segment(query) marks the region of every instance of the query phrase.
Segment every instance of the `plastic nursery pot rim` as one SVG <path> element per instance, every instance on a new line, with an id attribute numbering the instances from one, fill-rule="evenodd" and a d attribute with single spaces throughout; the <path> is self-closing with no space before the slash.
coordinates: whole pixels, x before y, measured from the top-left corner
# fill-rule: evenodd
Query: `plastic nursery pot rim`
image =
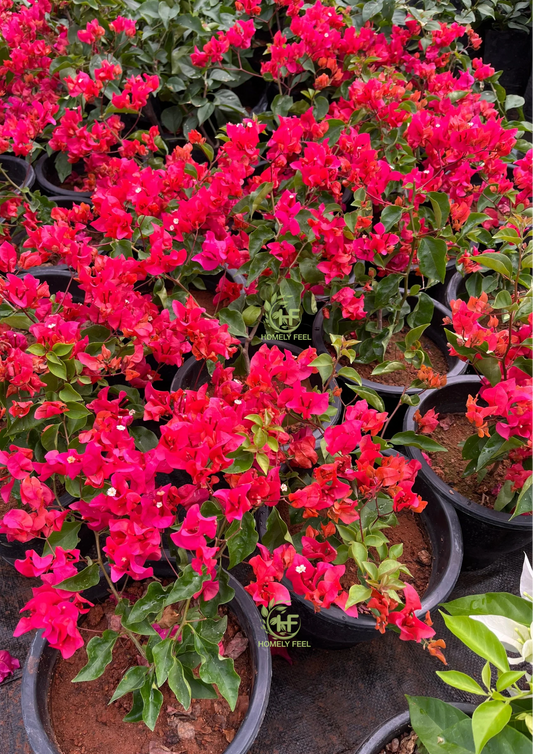
<path id="1" fill-rule="evenodd" d="M 467 279 L 460 272 L 456 272 L 449 281 L 445 291 L 446 305 L 447 307 L 451 307 L 451 302 L 457 300 L 459 297 L 459 291 L 461 284 Z"/>
<path id="2" fill-rule="evenodd" d="M 60 292 L 71 294 L 75 302 L 77 298 L 82 303 L 84 293 L 80 290 L 79 283 L 74 278 L 74 270 L 72 270 L 66 265 L 48 266 L 37 266 L 18 271 L 17 275 L 22 278 L 29 274 L 43 282 L 47 282 L 58 290 L 51 290 L 51 295 Z"/>
<path id="3" fill-rule="evenodd" d="M 366 738 L 354 754 L 379 754 L 383 748 L 395 738 L 403 734 L 410 726 L 410 715 L 408 709 L 387 720 Z M 477 705 L 466 703 L 459 703 L 447 702 L 465 713 L 471 715 L 474 711 Z"/>
<path id="4" fill-rule="evenodd" d="M 419 461 L 422 465 L 419 473 L 435 490 L 436 494 L 462 512 L 475 519 L 496 525 L 502 528 L 523 531 L 531 531 L 532 517 L 524 515 L 509 521 L 509 514 L 491 509 L 465 497 L 458 491 L 453 489 L 435 473 L 424 458 L 421 450 L 411 446 L 405 446 L 406 455 Z M 464 375 L 449 379 L 446 386 L 437 390 L 427 390 L 417 407 L 410 407 L 406 413 L 403 427 L 404 431 L 416 431 L 416 423 L 414 416 L 417 410 L 424 414 L 424 405 L 438 394 L 442 396 L 451 389 L 458 385 L 471 385 L 476 394 L 481 386 L 481 379 L 475 375 Z"/>
<path id="5" fill-rule="evenodd" d="M 76 191 L 64 189 L 60 186 L 50 182 L 45 176 L 45 166 L 51 163 L 57 153 L 54 152 L 52 155 L 45 154 L 40 157 L 35 164 L 35 172 L 38 184 L 51 196 L 56 196 L 76 200 L 84 201 L 92 196 L 92 192 Z"/>
<path id="6" fill-rule="evenodd" d="M 237 580 L 229 573 L 229 585 L 236 591 L 233 599 L 229 604 L 240 622 L 244 622 L 247 626 L 241 626 L 247 635 L 252 661 L 252 688 L 248 710 L 232 742 L 228 745 L 222 754 L 246 754 L 257 736 L 266 712 L 270 691 L 272 668 L 271 656 L 267 638 L 260 615 L 252 599 Z M 22 715 L 27 737 L 34 754 L 61 754 L 54 735 L 48 705 L 49 693 L 54 667 L 60 651 L 51 649 L 43 635 L 43 631 L 39 630 L 33 640 L 23 672 L 21 696 Z M 107 590 L 102 587 L 102 597 L 107 596 Z"/>
<path id="7" fill-rule="evenodd" d="M 324 319 L 323 308 L 316 314 L 312 328 L 312 344 L 316 349 L 318 353 L 329 353 L 324 337 L 323 323 Z M 361 377 L 362 382 L 362 386 L 373 389 L 380 394 L 386 396 L 401 396 L 404 390 L 402 386 L 391 385 L 375 382 Z M 448 379 L 458 376 L 465 372 L 468 367 L 467 363 L 463 362 L 456 357 L 450 357 L 454 363 L 451 369 L 447 373 Z M 434 309 L 434 316 L 440 312 L 443 318 L 447 316 L 451 318 L 451 311 L 438 301 L 433 299 Z M 420 388 L 411 388 L 405 392 L 409 395 L 413 395 L 422 392 Z M 436 324 L 430 323 L 429 327 L 438 327 L 440 323 Z M 357 370 L 357 363 L 354 361 L 353 368 Z M 338 363 L 337 371 L 342 367 Z M 344 378 L 349 383 L 353 381 Z M 446 352 L 440 351 L 446 356 Z"/>
<path id="8" fill-rule="evenodd" d="M 25 170 L 25 179 L 19 184 L 13 176 L 9 176 L 18 186 L 18 188 L 31 188 L 33 185 L 36 177 L 34 168 L 28 163 L 20 158 L 11 155 L 3 154 L 0 157 L 0 166 L 5 167 L 6 168 L 5 172 L 9 175 L 9 167 L 19 168 L 20 171 Z"/>

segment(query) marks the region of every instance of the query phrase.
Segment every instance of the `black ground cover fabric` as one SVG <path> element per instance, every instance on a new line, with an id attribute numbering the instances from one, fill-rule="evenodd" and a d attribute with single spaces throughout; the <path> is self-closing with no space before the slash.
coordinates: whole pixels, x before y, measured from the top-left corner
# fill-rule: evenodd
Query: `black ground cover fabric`
<path id="1" fill-rule="evenodd" d="M 475 701 L 468 695 L 445 686 L 434 673 L 444 666 L 413 642 L 401 642 L 396 634 L 388 633 L 384 636 L 377 634 L 374 640 L 346 650 L 327 650 L 316 648 L 291 650 L 292 665 L 280 657 L 273 657 L 273 676 L 269 707 L 261 730 L 250 754 L 354 754 L 363 739 L 384 721 L 407 708 L 404 694 L 436 696 L 446 700 Z M 14 639 L 12 632 L 17 622 L 19 610 L 31 595 L 32 581 L 21 576 L 11 567 L 0 560 L 0 649 L 7 649 L 23 664 L 31 639 L 30 635 Z M 518 552 L 479 572 L 462 574 L 451 598 L 456 598 L 467 594 L 497 591 L 517 593 L 524 554 Z M 31 754 L 24 732 L 20 704 L 21 670 L 0 686 L 0 754 Z M 445 631 L 442 619 L 438 614 L 433 617 L 437 636 L 445 638 L 448 644 L 446 655 L 450 668 L 469 673 L 479 678 L 482 662 Z"/>

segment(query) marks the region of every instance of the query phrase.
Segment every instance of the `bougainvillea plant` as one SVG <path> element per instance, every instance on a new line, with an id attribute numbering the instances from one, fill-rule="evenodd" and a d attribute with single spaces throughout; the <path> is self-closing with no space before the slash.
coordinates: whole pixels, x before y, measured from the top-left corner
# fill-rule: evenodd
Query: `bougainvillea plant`
<path id="1" fill-rule="evenodd" d="M 0 247 L 1 467 L 3 514 L 0 530 L 11 541 L 36 543 L 16 567 L 43 582 L 26 606 L 16 634 L 42 627 L 51 645 L 68 657 L 84 643 L 76 621 L 90 606 L 82 591 L 104 579 L 116 601 L 115 627 L 88 642 L 89 661 L 77 680 L 99 677 L 119 636 L 131 639 L 142 661 L 127 671 L 114 696 L 134 690 L 134 705 L 128 718 L 155 726 L 166 681 L 185 707 L 195 695 L 214 694 L 213 683 L 233 707 L 239 679 L 220 645 L 226 622 L 217 609 L 232 598 L 222 566 L 232 567 L 250 555 L 257 580 L 248 589 L 258 604 L 287 600 L 283 577 L 318 609 L 334 604 L 353 615 L 365 605 L 383 631 L 387 624 L 439 654 L 432 628 L 417 615 L 420 599 L 406 581 L 400 546 L 389 546 L 385 532 L 403 508 L 420 512 L 425 504 L 413 490 L 417 464 L 384 453 L 390 446 L 382 438 L 389 422 L 377 393 L 361 389 L 354 367 L 341 365 L 358 388 L 342 420 L 334 374 L 342 356 L 353 362 L 356 353 L 338 331 L 332 356 L 262 344 L 260 330 L 281 295 L 288 308 L 315 314 L 318 298 L 331 296 L 331 322 L 339 322 L 336 305 L 351 325 L 360 320 L 377 345 L 375 356 L 383 363 L 387 340 L 408 316 L 407 295 L 415 298 L 412 342 L 405 349 L 419 369 L 420 388 L 441 384 L 418 345 L 429 313 L 428 284 L 443 281 L 448 258 L 469 253 L 471 241 L 483 242 L 484 223 L 528 203 L 525 162 L 512 183 L 506 169 L 522 126 L 510 126 L 482 91 L 495 74 L 490 66 L 456 57 L 456 43 L 466 32 L 469 46 L 480 46 L 476 34 L 455 24 L 423 29 L 413 17 L 380 31 L 354 22 L 347 10 L 316 4 L 282 3 L 260 73 L 279 89 L 270 112 L 223 126 L 216 140 L 187 124 L 188 140 L 168 149 L 157 126 L 137 128 L 151 96 L 171 81 L 157 70 L 129 70 L 136 56 L 146 66 L 159 20 L 167 33 L 184 19 L 162 2 L 154 25 L 136 49 L 137 19 L 93 16 L 68 32 L 59 11 L 42 1 L 5 8 L 0 22 L 7 47 L 0 74 L 8 96 L 0 114 L 0 148 L 33 159 L 54 150 L 59 181 L 91 193 L 91 202 L 63 209 L 38 194 L 3 198 L 0 213 L 8 220 Z M 239 18 L 220 31 L 190 22 L 197 37 L 210 36 L 192 55 L 186 114 L 210 118 L 211 92 L 250 40 L 256 5 L 237 3 Z M 54 295 L 32 266 L 60 262 L 68 267 L 66 289 Z M 201 364 L 198 382 L 173 390 L 166 376 L 185 362 Z M 259 539 L 254 514 L 263 506 L 272 509 L 259 555 L 252 556 Z M 150 583 L 135 602 L 120 593 L 124 578 Z M 169 585 L 154 575 L 153 563 L 165 558 L 175 570 Z M 303 529 L 289 542 L 281 502 Z M 430 437 L 401 437 L 390 443 L 412 442 L 427 450 L 440 450 Z M 196 293 L 211 284 L 215 314 L 201 306 Z M 340 582 L 351 558 L 360 582 L 345 588 Z M 77 546 L 82 525 L 94 533 L 94 551 Z M 515 350 L 507 350 L 503 378 L 511 380 Z M 158 59 L 164 67 L 175 40 L 171 32 Z M 185 54 L 175 62 L 187 77 L 189 64 Z"/>
<path id="2" fill-rule="evenodd" d="M 476 432 L 464 443 L 462 454 L 469 462 L 464 474 L 492 475 L 506 461 L 510 462 L 497 494 L 495 509 L 512 512 L 514 516 L 532 511 L 531 491 L 532 389 L 532 329 L 533 323 L 531 287 L 532 245 L 529 235 L 530 210 L 524 210 L 523 215 L 511 214 L 507 221 L 493 236 L 498 251 L 490 249 L 469 258 L 469 270 L 478 276 L 472 283 L 484 287 L 494 272 L 505 281 L 490 304 L 486 290 L 466 301 L 459 300 L 452 302 L 453 331 L 446 331 L 453 353 L 469 361 L 483 378 L 479 394 L 468 398 L 466 415 Z"/>

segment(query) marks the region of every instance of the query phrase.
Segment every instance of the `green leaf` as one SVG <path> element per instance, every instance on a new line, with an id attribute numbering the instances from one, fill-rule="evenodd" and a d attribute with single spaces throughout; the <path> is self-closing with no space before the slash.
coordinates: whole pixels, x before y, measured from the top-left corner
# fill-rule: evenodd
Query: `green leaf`
<path id="1" fill-rule="evenodd" d="M 251 260 L 248 276 L 248 284 L 251 284 L 254 280 L 260 276 L 263 271 L 269 267 L 272 261 L 271 255 L 267 252 L 260 252 Z"/>
<path id="2" fill-rule="evenodd" d="M 300 311 L 302 295 L 304 288 L 303 284 L 295 280 L 285 278 L 281 280 L 280 289 L 284 302 L 289 314 Z"/>
<path id="3" fill-rule="evenodd" d="M 173 134 L 177 133 L 181 125 L 183 119 L 183 115 L 180 106 L 173 106 L 162 111 L 161 118 L 162 124 Z"/>
<path id="4" fill-rule="evenodd" d="M 448 196 L 446 194 L 438 192 L 429 192 L 428 195 L 435 215 L 436 225 L 439 228 L 445 225 L 450 211 L 450 205 Z"/>
<path id="5" fill-rule="evenodd" d="M 53 353 L 49 353 L 47 356 L 47 363 L 49 371 L 57 377 L 63 380 L 67 380 L 67 373 L 65 364 Z"/>
<path id="6" fill-rule="evenodd" d="M 229 326 L 229 330 L 231 334 L 237 337 L 247 337 L 247 329 L 241 313 L 237 311 L 226 308 L 219 311 L 218 317 L 221 324 L 226 324 Z"/>
<path id="7" fill-rule="evenodd" d="M 412 329 L 408 332 L 405 338 L 407 349 L 411 349 L 420 339 L 424 332 L 430 323 L 426 323 Z"/>
<path id="8" fill-rule="evenodd" d="M 371 388 L 353 385 L 348 383 L 348 387 L 354 391 L 359 397 L 367 401 L 367 403 L 377 410 L 381 412 L 385 412 L 385 407 L 383 401 L 379 395 Z"/>
<path id="9" fill-rule="evenodd" d="M 134 438 L 137 449 L 143 452 L 147 452 L 157 447 L 158 443 L 158 438 L 153 432 L 142 426 L 132 426 L 129 430 L 132 437 Z"/>
<path id="10" fill-rule="evenodd" d="M 59 583 L 54 585 L 54 588 L 74 592 L 80 592 L 99 583 L 100 579 L 100 569 L 98 563 L 93 563 L 92 565 L 84 569 L 77 574 L 71 577 L 66 579 Z"/>
<path id="11" fill-rule="evenodd" d="M 140 690 L 133 690 L 133 702 L 132 707 L 130 711 L 123 719 L 124 722 L 142 722 L 142 713 L 144 705 Z"/>
<path id="12" fill-rule="evenodd" d="M 207 120 L 208 120 L 215 110 L 215 104 L 211 102 L 208 102 L 203 105 L 199 107 L 197 112 L 198 124 L 201 125 Z M 225 108 L 221 106 L 221 109 L 225 109 Z"/>
<path id="13" fill-rule="evenodd" d="M 474 679 L 462 672 L 451 670 L 453 671 L 437 671 L 436 675 L 448 685 L 463 691 L 474 694 L 486 696 L 486 692 L 484 692 L 482 688 Z"/>
<path id="14" fill-rule="evenodd" d="M 392 205 L 390 205 L 385 207 L 381 214 L 381 222 L 385 227 L 385 229 L 388 233 L 394 225 L 399 221 L 404 211 L 403 207 Z"/>
<path id="15" fill-rule="evenodd" d="M 274 98 L 272 102 L 271 108 L 274 115 L 286 117 L 289 113 L 294 101 L 292 97 L 285 95 L 281 95 L 277 94 Z"/>
<path id="16" fill-rule="evenodd" d="M 135 666 L 128 669 L 119 683 L 109 703 L 110 704 L 128 693 L 141 688 L 144 685 L 149 668 L 145 666 Z"/>
<path id="17" fill-rule="evenodd" d="M 498 252 L 484 252 L 484 253 L 476 257 L 476 261 L 484 266 L 497 272 L 508 279 L 512 279 L 513 275 L 513 271 L 512 264 L 509 258 L 503 254 Z"/>
<path id="18" fill-rule="evenodd" d="M 185 677 L 183 665 L 181 663 L 177 658 L 174 658 L 172 666 L 169 671 L 168 676 L 168 685 L 178 700 L 185 710 L 189 709 L 191 702 L 191 688 Z"/>
<path id="19" fill-rule="evenodd" d="M 101 637 L 94 637 L 87 643 L 87 650 L 88 662 L 71 681 L 74 682 L 92 681 L 100 677 L 104 672 L 107 666 L 112 660 L 113 649 L 116 641 L 120 635 L 116 632 L 111 630 L 105 630 Z"/>
<path id="20" fill-rule="evenodd" d="M 59 393 L 59 397 L 61 401 L 66 402 L 72 402 L 83 401 L 83 397 L 69 384 L 67 383 L 64 387 Z"/>
<path id="21" fill-rule="evenodd" d="M 511 519 L 519 515 L 533 511 L 533 492 L 532 488 L 533 476 L 530 475 L 526 480 L 522 489 L 520 492 L 516 506 Z"/>
<path id="22" fill-rule="evenodd" d="M 60 184 L 63 184 L 66 179 L 71 175 L 72 171 L 72 164 L 68 160 L 68 152 L 59 152 L 56 156 L 55 163 L 55 167 L 59 178 Z"/>
<path id="23" fill-rule="evenodd" d="M 512 712 L 510 704 L 497 700 L 487 700 L 477 707 L 474 711 L 472 718 L 472 728 L 476 754 L 480 753 L 488 741 L 495 736 L 506 726 L 510 719 Z"/>
<path id="24" fill-rule="evenodd" d="M 511 594 L 503 593 L 489 593 L 465 596 L 442 605 L 452 616 L 491 615 L 503 616 L 529 627 L 533 619 L 533 605 L 527 600 Z"/>
<path id="25" fill-rule="evenodd" d="M 406 695 L 409 707 L 411 725 L 419 737 L 420 741 L 427 749 L 430 754 L 435 754 L 443 750 L 440 744 L 444 738 L 443 732 L 452 730 L 459 724 L 465 723 L 470 730 L 471 722 L 467 715 L 453 706 L 438 699 L 427 697 L 414 697 Z M 471 748 L 464 747 L 450 748 L 450 752 L 454 754 L 473 754 L 473 739 Z M 451 740 L 448 735 L 445 740 Z"/>
<path id="26" fill-rule="evenodd" d="M 265 534 L 261 538 L 261 543 L 271 551 L 286 542 L 292 542 L 292 538 L 289 532 L 288 527 L 284 520 L 281 517 L 276 507 L 274 507 L 268 515 Z"/>
<path id="27" fill-rule="evenodd" d="M 525 671 L 509 671 L 503 673 L 499 676 L 496 684 L 496 688 L 498 692 L 500 692 L 515 684 L 525 675 Z"/>
<path id="28" fill-rule="evenodd" d="M 200 679 L 208 684 L 215 684 L 219 692 L 227 701 L 232 711 L 234 710 L 237 702 L 240 679 L 234 668 L 234 663 L 231 658 L 220 658 L 217 646 L 203 643 L 198 635 L 194 634 L 194 641 L 195 650 L 201 656 L 201 664 L 199 670 Z"/>
<path id="29" fill-rule="evenodd" d="M 237 520 L 233 521 L 228 530 L 226 536 L 227 545 L 229 553 L 229 568 L 231 569 L 244 560 L 247 556 L 253 552 L 258 541 L 258 535 L 255 526 L 255 520 L 253 516 L 250 512 L 245 512 L 240 522 Z"/>
<path id="30" fill-rule="evenodd" d="M 375 296 L 375 306 L 378 308 L 383 307 L 387 304 L 389 304 L 391 300 L 398 292 L 401 276 L 394 274 L 389 274 L 378 283 Z"/>
<path id="31" fill-rule="evenodd" d="M 372 593 L 372 589 L 356 584 L 350 587 L 348 598 L 346 604 L 346 608 L 350 607 L 368 599 Z"/>
<path id="32" fill-rule="evenodd" d="M 507 656 L 502 644 L 492 632 L 482 623 L 467 616 L 452 616 L 441 613 L 448 629 L 468 647 L 474 652 L 497 667 L 500 671 L 509 671 L 509 665 Z"/>
<path id="33" fill-rule="evenodd" d="M 252 453 L 243 453 L 235 458 L 231 466 L 223 470 L 225 474 L 234 474 L 243 473 L 251 468 L 254 460 L 254 457 Z"/>
<path id="34" fill-rule="evenodd" d="M 142 719 L 147 726 L 153 731 L 155 728 L 159 714 L 163 701 L 163 694 L 154 686 L 151 675 L 149 676 L 140 691 L 143 702 L 143 706 Z"/>
<path id="35" fill-rule="evenodd" d="M 20 313 L 16 313 L 7 316 L 1 319 L 1 323 L 8 325 L 13 328 L 24 330 L 28 330 L 33 323 L 26 314 Z"/>
<path id="36" fill-rule="evenodd" d="M 309 366 L 317 368 L 324 383 L 330 377 L 333 372 L 333 360 L 330 354 L 326 353 L 322 353 L 311 362 L 310 361 Z"/>
<path id="37" fill-rule="evenodd" d="M 416 434 L 414 431 L 407 431 L 403 432 L 397 433 L 388 441 L 395 445 L 406 445 L 416 447 L 426 452 L 447 452 L 446 448 L 445 448 L 435 441 L 428 437 Z"/>
<path id="38" fill-rule="evenodd" d="M 406 368 L 405 363 L 400 362 L 396 361 L 384 361 L 373 369 L 371 376 L 386 374 L 399 370 L 403 370 Z"/>
<path id="39" fill-rule="evenodd" d="M 437 280 L 443 284 L 446 272 L 447 244 L 443 239 L 438 239 L 429 237 L 425 237 L 421 239 L 417 252 L 419 264 L 419 268 L 422 274 L 433 280 Z"/>
<path id="40" fill-rule="evenodd" d="M 501 309 L 509 307 L 513 305 L 513 301 L 509 292 L 505 290 L 500 290 L 492 304 L 493 309 Z"/>
<path id="41" fill-rule="evenodd" d="M 63 524 L 60 531 L 54 532 L 50 534 L 45 543 L 43 555 L 47 555 L 51 552 L 55 552 L 55 549 L 59 546 L 66 550 L 70 550 L 75 548 L 79 541 L 79 537 L 78 534 L 81 527 L 81 522 L 71 521 L 66 520 Z"/>
<path id="42" fill-rule="evenodd" d="M 362 385 L 362 381 L 360 375 L 356 370 L 351 367 L 343 367 L 337 371 L 337 375 L 344 378 L 352 381 L 359 385 Z"/>
<path id="43" fill-rule="evenodd" d="M 259 251 L 263 248 L 266 242 L 274 238 L 275 234 L 273 228 L 267 225 L 261 225 L 249 235 L 249 250 L 250 258 L 254 258 Z"/>
<path id="44" fill-rule="evenodd" d="M 128 622 L 135 624 L 145 620 L 150 614 L 157 615 L 164 606 L 168 596 L 167 591 L 159 582 L 154 581 L 149 584 L 145 594 L 134 604 L 128 617 Z"/>
<path id="45" fill-rule="evenodd" d="M 172 651 L 174 643 L 173 639 L 168 638 L 151 647 L 155 666 L 157 684 L 160 688 L 164 684 L 168 677 L 169 672 L 173 664 L 173 656 Z"/>
<path id="46" fill-rule="evenodd" d="M 195 572 L 190 564 L 183 569 L 179 578 L 174 583 L 171 590 L 167 595 L 164 605 L 164 607 L 193 597 L 194 594 L 200 591 L 202 584 L 210 577 L 206 574 L 201 575 Z"/>
<path id="47" fill-rule="evenodd" d="M 491 385 L 494 386 L 501 381 L 501 375 L 500 362 L 494 357 L 485 357 L 475 361 L 475 368 L 490 381 Z"/>

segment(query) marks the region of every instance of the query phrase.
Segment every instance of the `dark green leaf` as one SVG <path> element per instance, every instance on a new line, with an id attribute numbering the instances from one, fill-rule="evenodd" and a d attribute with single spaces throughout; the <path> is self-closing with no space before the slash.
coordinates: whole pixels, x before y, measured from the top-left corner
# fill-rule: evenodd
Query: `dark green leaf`
<path id="1" fill-rule="evenodd" d="M 227 701 L 232 711 L 234 710 L 237 702 L 240 679 L 234 669 L 234 663 L 232 659 L 228 658 L 222 658 L 219 656 L 218 647 L 210 644 L 204 644 L 195 633 L 194 640 L 195 649 L 202 659 L 199 671 L 200 679 L 206 683 L 216 685 L 220 693 Z"/>
<path id="2" fill-rule="evenodd" d="M 244 560 L 247 556 L 253 552 L 258 541 L 258 535 L 255 526 L 255 520 L 253 516 L 250 512 L 245 512 L 240 522 L 237 520 L 233 521 L 228 530 L 226 537 L 227 545 L 229 553 L 229 568 L 231 569 Z"/>
<path id="3" fill-rule="evenodd" d="M 100 569 L 98 563 L 95 563 L 84 569 L 77 574 L 59 583 L 54 585 L 54 588 L 75 592 L 80 592 L 99 583 L 100 577 Z"/>
<path id="4" fill-rule="evenodd" d="M 130 435 L 134 438 L 137 449 L 145 453 L 157 447 L 158 443 L 158 438 L 153 432 L 142 426 L 132 426 L 130 429 Z"/>
<path id="5" fill-rule="evenodd" d="M 396 433 L 389 441 L 394 445 L 404 445 L 413 446 L 425 451 L 426 452 L 446 452 L 446 449 L 438 443 L 430 438 L 425 436 L 416 434 L 414 431 L 406 431 L 404 432 Z"/>
<path id="6" fill-rule="evenodd" d="M 70 550 L 75 548 L 79 541 L 78 534 L 82 524 L 79 522 L 66 520 L 63 524 L 60 531 L 56 532 L 52 532 L 46 541 L 43 552 L 43 556 L 51 552 L 55 552 L 55 549 L 59 546 L 66 550 Z"/>
<path id="7" fill-rule="evenodd" d="M 189 709 L 191 702 L 191 688 L 184 675 L 184 669 L 180 661 L 174 657 L 172 666 L 169 671 L 168 676 L 168 685 L 178 700 L 185 710 Z"/>
<path id="8" fill-rule="evenodd" d="M 147 726 L 153 731 L 156 725 L 159 714 L 163 701 L 163 695 L 155 686 L 152 680 L 152 676 L 149 676 L 140 691 L 143 702 L 143 706 L 142 719 Z"/>
<path id="9" fill-rule="evenodd" d="M 149 668 L 145 666 L 135 666 L 128 669 L 119 683 L 109 703 L 110 704 L 128 693 L 140 688 L 144 685 Z"/>
<path id="10" fill-rule="evenodd" d="M 261 538 L 261 543 L 271 551 L 286 542 L 292 542 L 292 538 L 289 532 L 287 525 L 280 515 L 276 507 L 274 507 L 268 515 L 265 534 Z"/>
<path id="11" fill-rule="evenodd" d="M 420 242 L 417 253 L 419 262 L 419 268 L 422 274 L 433 280 L 437 280 L 442 283 L 444 282 L 446 271 L 447 245 L 443 239 L 439 239 L 428 237 L 423 237 Z"/>
<path id="12" fill-rule="evenodd" d="M 73 679 L 72 682 L 92 681 L 100 677 L 104 672 L 107 666 L 112 660 L 113 649 L 119 634 L 111 630 L 105 630 L 101 637 L 94 637 L 87 643 L 87 650 L 88 662 Z"/>
<path id="13" fill-rule="evenodd" d="M 164 684 L 167 679 L 174 660 L 172 652 L 174 641 L 170 637 L 152 647 L 152 654 L 155 665 L 157 684 L 160 688 Z"/>

